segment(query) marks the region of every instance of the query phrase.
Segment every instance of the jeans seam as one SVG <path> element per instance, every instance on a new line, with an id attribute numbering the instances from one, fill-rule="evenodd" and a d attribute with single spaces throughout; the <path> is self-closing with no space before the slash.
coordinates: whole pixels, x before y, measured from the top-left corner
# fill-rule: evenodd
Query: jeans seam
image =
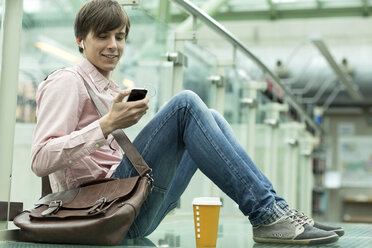
<path id="1" fill-rule="evenodd" d="M 166 190 L 168 189 L 157 186 L 154 185 L 153 190 L 153 191 L 164 194 L 168 191 Z"/>
<path id="2" fill-rule="evenodd" d="M 197 116 L 197 114 L 193 112 L 192 108 L 187 108 L 199 127 L 202 131 L 205 136 L 217 153 L 220 157 L 229 167 L 244 185 L 247 187 L 255 201 L 257 201 L 257 200 L 249 187 L 249 184 L 245 182 L 245 181 L 236 170 L 230 161 L 225 157 L 221 151 L 221 149 L 213 142 L 212 138 L 207 135 L 206 131 L 203 127 L 199 120 L 196 116 Z"/>
<path id="3" fill-rule="evenodd" d="M 157 135 L 159 131 L 165 124 L 179 109 L 183 108 L 185 107 L 179 107 L 175 109 L 166 116 L 160 124 L 158 128 L 157 128 L 153 131 L 151 136 L 149 137 L 147 142 L 146 143 L 142 152 L 145 154 L 148 149 L 150 143 L 153 138 Z"/>
<path id="4" fill-rule="evenodd" d="M 131 225 L 129 230 L 128 231 L 127 236 L 130 236 L 127 238 L 132 238 L 130 239 L 136 238 L 140 236 L 139 233 L 139 232 L 136 222 L 136 217 L 135 219 Z"/>
<path id="5" fill-rule="evenodd" d="M 166 210 L 164 211 L 162 216 L 161 216 L 160 220 L 163 220 L 165 217 L 170 211 L 169 209 L 173 209 L 177 206 L 177 202 L 178 200 L 174 202 L 173 202 L 168 205 Z M 153 230 L 148 230 L 146 231 L 144 236 L 147 236 L 151 234 Z M 148 232 L 151 231 L 150 233 Z"/>

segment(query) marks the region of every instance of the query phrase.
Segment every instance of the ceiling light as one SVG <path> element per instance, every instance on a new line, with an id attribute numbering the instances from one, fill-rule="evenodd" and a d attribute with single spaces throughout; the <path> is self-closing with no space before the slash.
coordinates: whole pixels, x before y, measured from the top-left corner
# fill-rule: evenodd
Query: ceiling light
<path id="1" fill-rule="evenodd" d="M 123 86 L 124 86 L 128 88 L 133 88 L 134 86 L 134 82 L 132 80 L 125 78 L 125 80 L 124 78 L 122 82 Z"/>
<path id="2" fill-rule="evenodd" d="M 46 52 L 50 53 L 68 61 L 74 62 L 75 63 L 79 62 L 80 59 L 81 58 L 64 50 L 55 46 L 45 42 L 40 41 L 34 43 L 35 47 L 36 47 Z"/>

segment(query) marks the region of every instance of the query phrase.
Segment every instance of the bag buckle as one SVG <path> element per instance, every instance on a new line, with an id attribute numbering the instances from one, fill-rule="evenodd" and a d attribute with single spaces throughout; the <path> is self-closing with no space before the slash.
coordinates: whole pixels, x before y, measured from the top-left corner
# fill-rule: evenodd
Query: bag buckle
<path id="1" fill-rule="evenodd" d="M 41 214 L 43 216 L 51 215 L 57 212 L 58 212 L 58 211 L 62 205 L 62 200 L 54 200 L 49 203 L 48 209 L 44 210 Z"/>
<path id="2" fill-rule="evenodd" d="M 101 198 L 97 200 L 93 206 L 88 210 L 88 214 L 91 214 L 96 213 L 102 210 L 102 209 L 107 201 L 107 198 L 105 197 L 101 197 Z"/>
<path id="3" fill-rule="evenodd" d="M 96 204 L 100 204 L 99 205 L 101 209 L 102 207 L 107 201 L 106 197 L 102 197 L 96 201 Z"/>
<path id="4" fill-rule="evenodd" d="M 152 174 L 152 170 L 150 167 L 150 171 L 148 173 L 147 172 L 145 176 L 148 178 L 148 183 L 151 187 L 151 190 L 152 192 L 154 180 Z"/>

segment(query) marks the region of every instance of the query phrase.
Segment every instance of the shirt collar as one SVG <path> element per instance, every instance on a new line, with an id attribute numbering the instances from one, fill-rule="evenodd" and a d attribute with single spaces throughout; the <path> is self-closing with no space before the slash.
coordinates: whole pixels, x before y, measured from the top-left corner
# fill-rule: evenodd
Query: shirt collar
<path id="1" fill-rule="evenodd" d="M 84 75 L 92 81 L 92 82 L 99 92 L 102 92 L 108 89 L 113 83 L 111 80 L 109 80 L 102 75 L 93 64 L 90 63 L 86 58 L 82 58 L 78 63 L 77 66 Z"/>

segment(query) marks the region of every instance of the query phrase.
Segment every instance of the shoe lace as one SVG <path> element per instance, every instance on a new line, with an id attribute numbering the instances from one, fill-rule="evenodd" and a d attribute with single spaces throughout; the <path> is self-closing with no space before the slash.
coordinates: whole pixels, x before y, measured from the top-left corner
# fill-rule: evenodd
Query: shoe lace
<path id="1" fill-rule="evenodd" d="M 287 219 L 290 219 L 291 223 L 294 223 L 295 225 L 295 227 L 302 226 L 303 226 L 308 223 L 302 218 L 298 216 L 297 215 L 295 212 L 292 212 L 287 215 Z"/>
<path id="2" fill-rule="evenodd" d="M 297 217 L 301 219 L 306 223 L 310 223 L 314 220 L 313 219 L 307 216 L 302 212 L 295 209 L 291 209 L 291 212 L 297 216 Z"/>

